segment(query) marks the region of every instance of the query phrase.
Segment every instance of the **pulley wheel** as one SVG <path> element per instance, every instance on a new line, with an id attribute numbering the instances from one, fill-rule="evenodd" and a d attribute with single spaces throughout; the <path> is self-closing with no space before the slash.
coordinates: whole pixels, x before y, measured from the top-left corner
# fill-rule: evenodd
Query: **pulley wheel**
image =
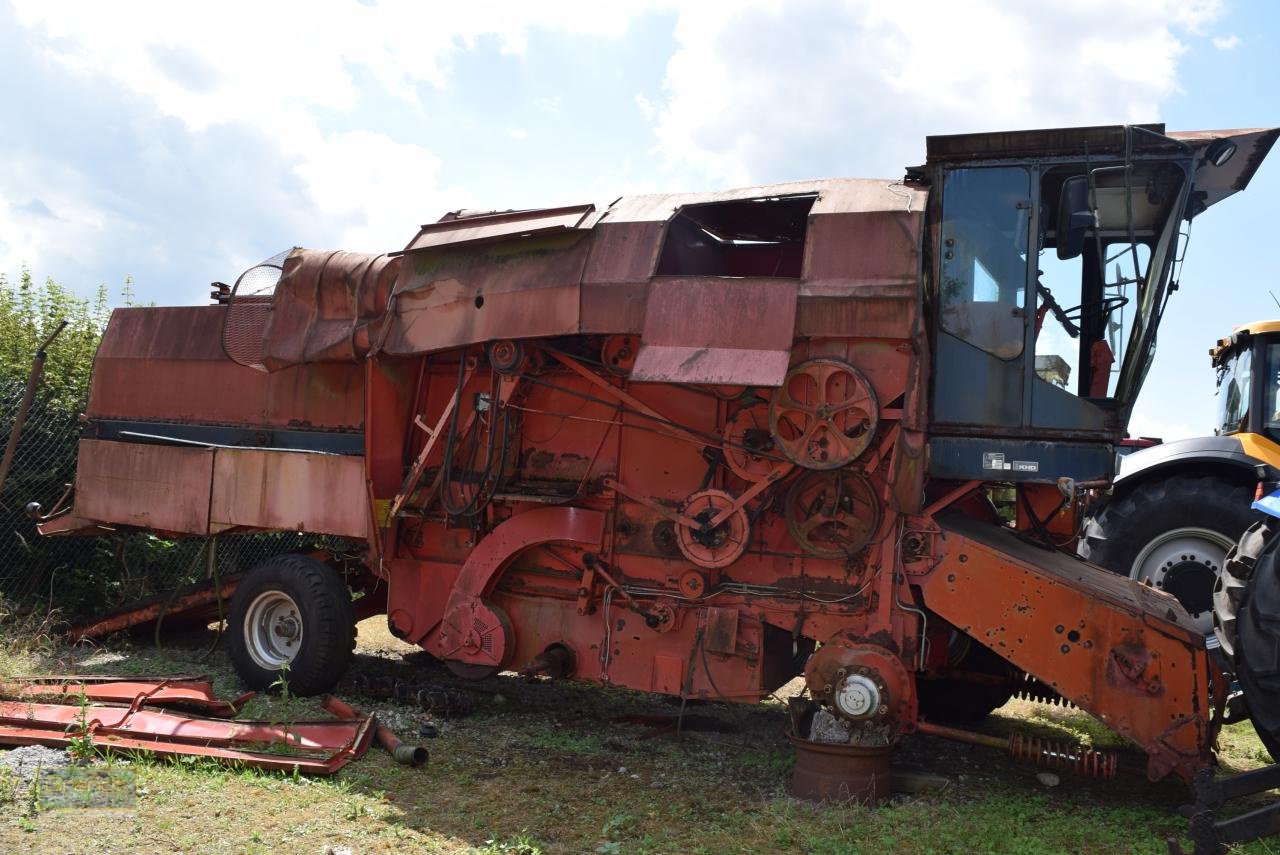
<path id="1" fill-rule="evenodd" d="M 784 518 L 789 532 L 803 550 L 819 558 L 836 560 L 854 556 L 866 546 L 880 525 L 881 515 L 880 503 L 873 487 L 866 477 L 848 470 L 836 472 L 808 472 L 797 479 L 790 488 L 784 502 Z"/>
<path id="2" fill-rule="evenodd" d="M 857 459 L 869 446 L 878 426 L 879 406 L 873 387 L 864 375 L 847 362 L 833 358 L 816 358 L 793 367 L 770 401 L 770 429 L 777 447 L 788 458 L 802 467 L 819 470 L 837 469 Z"/>
<path id="3" fill-rule="evenodd" d="M 767 403 L 761 402 L 741 409 L 731 417 L 724 430 L 722 449 L 726 464 L 733 473 L 746 481 L 753 482 L 768 476 L 780 462 L 774 439 L 769 427 L 769 413 Z"/>
<path id="4" fill-rule="evenodd" d="M 528 361 L 528 355 L 524 346 L 521 342 L 508 339 L 492 341 L 487 348 L 488 359 L 495 372 L 504 375 L 512 375 L 520 372 Z"/>
<path id="5" fill-rule="evenodd" d="M 725 566 L 736 560 L 745 552 L 749 537 L 749 522 L 745 511 L 739 507 L 726 520 L 713 528 L 694 529 L 683 525 L 676 525 L 677 543 L 682 554 L 695 565 L 706 568 L 717 568 Z M 724 491 L 709 489 L 692 494 L 681 508 L 681 513 L 705 525 L 734 503 L 733 497 Z"/>
<path id="6" fill-rule="evenodd" d="M 634 365 L 640 343 L 639 338 L 633 335 L 618 334 L 608 336 L 604 341 L 601 352 L 601 361 L 606 370 L 615 375 L 620 376 L 629 375 Z"/>

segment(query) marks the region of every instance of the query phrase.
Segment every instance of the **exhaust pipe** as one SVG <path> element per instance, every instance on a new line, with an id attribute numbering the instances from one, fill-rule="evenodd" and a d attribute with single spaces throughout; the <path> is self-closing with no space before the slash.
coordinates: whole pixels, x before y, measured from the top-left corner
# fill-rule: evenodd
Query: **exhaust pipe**
<path id="1" fill-rule="evenodd" d="M 389 728 L 380 724 L 375 725 L 375 738 L 379 745 L 387 751 L 397 763 L 412 767 L 421 766 L 428 762 L 429 754 L 426 748 L 401 742 Z M 324 699 L 322 706 L 326 711 L 341 718 L 363 718 L 365 714 L 339 699 L 331 695 Z"/>

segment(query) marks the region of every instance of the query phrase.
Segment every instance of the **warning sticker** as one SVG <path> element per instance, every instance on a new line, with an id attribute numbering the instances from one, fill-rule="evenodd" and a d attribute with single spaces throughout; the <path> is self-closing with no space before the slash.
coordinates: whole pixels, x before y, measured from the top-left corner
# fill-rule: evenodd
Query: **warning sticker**
<path id="1" fill-rule="evenodd" d="M 990 452 L 983 452 L 983 469 L 1000 470 L 1006 470 L 1011 468 L 1011 464 L 1006 463 L 1004 453 Z"/>

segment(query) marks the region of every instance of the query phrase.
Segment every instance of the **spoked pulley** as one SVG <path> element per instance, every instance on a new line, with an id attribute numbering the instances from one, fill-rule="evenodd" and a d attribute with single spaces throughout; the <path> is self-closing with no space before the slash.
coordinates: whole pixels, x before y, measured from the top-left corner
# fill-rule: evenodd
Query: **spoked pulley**
<path id="1" fill-rule="evenodd" d="M 770 429 L 777 447 L 786 457 L 802 467 L 820 470 L 836 469 L 854 461 L 868 448 L 874 436 L 879 418 L 879 405 L 874 389 L 865 376 L 849 363 L 839 359 L 824 357 L 802 362 L 791 369 L 770 400 Z"/>

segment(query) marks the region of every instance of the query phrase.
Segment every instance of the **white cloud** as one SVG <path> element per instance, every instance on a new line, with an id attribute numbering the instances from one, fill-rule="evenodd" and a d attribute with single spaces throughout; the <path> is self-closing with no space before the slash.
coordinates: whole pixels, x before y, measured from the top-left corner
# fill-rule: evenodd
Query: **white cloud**
<path id="1" fill-rule="evenodd" d="M 1207 415 L 1203 425 L 1191 425 L 1184 422 L 1167 421 L 1143 410 L 1143 404 L 1152 403 L 1149 399 L 1143 399 L 1137 411 L 1131 416 L 1129 424 L 1129 435 L 1134 438 L 1143 437 L 1157 438 L 1167 442 L 1175 440 L 1212 434 L 1212 429 L 1207 423 L 1213 419 Z M 1206 414 L 1211 412 L 1211 407 L 1205 410 Z"/>
<path id="2" fill-rule="evenodd" d="M 449 6 L 394 0 L 382 4 L 228 1 L 213 7 L 148 0 L 127 7 L 90 0 L 12 0 L 25 46 L 82 78 L 86 93 L 105 84 L 122 89 L 197 140 L 229 127 L 257 136 L 263 161 L 294 180 L 308 201 L 275 194 L 252 200 L 262 211 L 288 197 L 295 210 L 275 214 L 278 222 L 355 250 L 399 248 L 424 216 L 478 203 L 425 141 L 393 137 L 383 126 L 358 128 L 333 119 L 353 116 L 372 93 L 420 116 L 420 89 L 448 87 L 457 55 L 485 41 L 514 56 L 527 54 L 530 34 L 539 29 L 589 38 L 618 38 L 640 16 L 662 8 L 674 12 L 677 49 L 665 62 L 665 90 L 634 95 L 635 108 L 654 127 L 657 153 L 679 176 L 655 176 L 644 141 L 619 141 L 616 164 L 603 175 L 568 175 L 565 196 L 612 199 L 620 192 L 832 174 L 898 175 L 903 165 L 921 160 L 925 133 L 1151 119 L 1174 90 L 1184 34 L 1201 32 L 1220 18 L 1219 0 L 1076 0 L 1069 9 L 1014 0 L 824 0 L 673 3 L 668 0 L 534 3 L 491 0 Z M 0 265 L 19 257 L 38 264 L 47 246 L 99 237 L 102 251 L 113 233 L 144 228 L 113 215 L 129 205 L 126 188 L 89 192 L 102 175 L 71 175 L 54 160 L 32 157 L 0 170 Z M 593 121 L 573 111 L 574 80 L 566 80 L 562 92 L 533 94 L 530 106 L 566 125 Z M 510 127 L 507 136 L 519 143 L 527 128 Z M 183 152 L 171 151 L 165 162 L 182 162 Z M 38 201 L 62 221 L 38 213 Z"/>
<path id="3" fill-rule="evenodd" d="M 536 27 L 583 35 L 616 37 L 625 31 L 633 17 L 652 5 L 642 1 L 602 5 L 578 0 L 551 5 L 495 0 L 448 5 L 393 0 L 373 6 L 355 3 L 225 2 L 209 8 L 157 0 L 132 4 L 124 14 L 119 7 L 90 0 L 14 0 L 17 20 L 43 39 L 46 57 L 86 76 L 113 79 L 196 132 L 225 123 L 247 124 L 269 136 L 293 165 L 316 204 L 315 216 L 335 219 L 352 216 L 354 224 L 339 237 L 345 247 L 377 249 L 398 248 L 425 213 L 466 205 L 465 193 L 445 192 L 435 183 L 441 164 L 428 147 L 395 139 L 375 129 L 343 133 L 322 130 L 320 111 L 339 114 L 353 110 L 363 95 L 354 72 L 368 75 L 409 110 L 418 110 L 417 86 L 445 87 L 454 55 L 484 39 L 495 39 L 506 54 L 523 54 L 529 31 Z M 547 101 L 546 109 L 559 109 L 559 98 Z"/>
<path id="4" fill-rule="evenodd" d="M 930 133 L 1155 120 L 1164 101 L 1177 90 L 1177 63 L 1186 48 L 1179 34 L 1198 33 L 1220 16 L 1220 3 L 1171 0 L 1079 0 L 1071 4 L 1029 4 L 1012 0 L 937 0 L 921 3 L 826 0 L 784 4 L 771 0 L 742 0 L 729 15 L 717 3 L 683 7 L 676 29 L 679 50 L 670 59 L 656 125 L 661 150 L 672 166 L 692 168 L 706 181 L 738 183 L 796 177 L 815 171 L 897 176 L 903 166 L 923 158 L 923 137 Z"/>
<path id="5" fill-rule="evenodd" d="M 1238 35 L 1232 34 L 1231 35 L 1214 37 L 1211 40 L 1213 46 L 1217 49 L 1223 51 L 1232 51 L 1241 44 L 1241 39 Z"/>

